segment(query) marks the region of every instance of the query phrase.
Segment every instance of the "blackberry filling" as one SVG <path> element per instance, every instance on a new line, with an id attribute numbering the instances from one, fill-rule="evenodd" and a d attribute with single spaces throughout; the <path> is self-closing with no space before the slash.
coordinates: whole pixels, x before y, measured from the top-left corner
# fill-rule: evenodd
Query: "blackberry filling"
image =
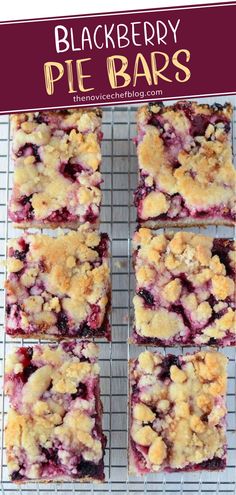
<path id="1" fill-rule="evenodd" d="M 173 107 L 174 111 L 182 110 L 185 114 L 188 119 L 191 120 L 192 118 L 193 112 L 192 107 L 190 102 L 184 101 L 182 102 L 177 102 Z"/>
<path id="2" fill-rule="evenodd" d="M 180 274 L 179 279 L 180 277 L 182 286 L 186 288 L 190 293 L 194 292 L 194 287 L 192 283 L 188 280 L 185 274 Z"/>
<path id="3" fill-rule="evenodd" d="M 230 123 L 226 122 L 224 128 L 225 131 L 228 135 L 229 131 L 230 133 L 231 127 Z"/>
<path id="4" fill-rule="evenodd" d="M 217 343 L 216 339 L 213 337 L 211 337 L 208 342 L 208 345 L 216 345 Z"/>
<path id="5" fill-rule="evenodd" d="M 181 369 L 181 366 L 178 357 L 173 355 L 169 355 L 165 357 L 164 358 L 162 362 L 162 369 L 159 375 L 159 379 L 163 381 L 170 377 L 170 367 L 174 365 Z"/>
<path id="6" fill-rule="evenodd" d="M 91 207 L 90 206 L 87 213 L 86 213 L 84 217 L 84 221 L 86 222 L 86 221 L 92 224 L 97 220 L 97 217 L 95 216 Z"/>
<path id="7" fill-rule="evenodd" d="M 45 122 L 45 119 L 43 115 L 41 114 L 40 114 L 36 117 L 35 118 L 36 122 L 39 124 L 41 124 Z"/>
<path id="8" fill-rule="evenodd" d="M 202 415 L 200 419 L 202 420 L 200 421 L 207 422 L 208 422 L 208 414 L 206 413 Z"/>
<path id="9" fill-rule="evenodd" d="M 47 271 L 47 269 L 46 260 L 44 259 L 40 259 L 39 264 L 39 269 L 41 270 L 39 271 L 43 273 Z"/>
<path id="10" fill-rule="evenodd" d="M 159 410 L 158 411 L 156 407 L 150 407 L 151 410 L 155 415 L 157 419 L 162 419 L 164 418 L 166 413 L 163 412 Z M 152 422 L 150 422 L 146 423 L 150 426 L 152 426 Z"/>
<path id="11" fill-rule="evenodd" d="M 211 307 L 213 307 L 216 303 L 217 305 L 217 301 L 216 299 L 213 295 L 212 293 L 207 300 Z"/>
<path id="12" fill-rule="evenodd" d="M 79 338 L 80 337 L 91 337 L 92 333 L 92 331 L 90 327 L 86 324 L 78 331 Z"/>
<path id="13" fill-rule="evenodd" d="M 48 384 L 47 391 L 49 391 L 52 387 L 53 383 L 51 379 L 51 381 L 49 385 Z"/>
<path id="14" fill-rule="evenodd" d="M 87 386 L 83 383 L 81 381 L 77 387 L 77 392 L 72 394 L 71 395 L 71 396 L 73 400 L 77 398 L 78 397 L 83 398 L 81 399 L 86 399 L 87 393 Z M 82 362 L 81 358 L 80 361 Z"/>
<path id="15" fill-rule="evenodd" d="M 144 299 L 145 303 L 151 306 L 152 306 L 154 302 L 154 298 L 153 295 L 147 290 L 145 289 L 141 289 L 138 291 L 138 295 L 142 297 Z"/>
<path id="16" fill-rule="evenodd" d="M 20 470 L 18 471 L 13 471 L 11 475 L 11 479 L 12 481 L 16 481 L 20 480 L 24 478 L 24 476 L 20 474 Z"/>
<path id="17" fill-rule="evenodd" d="M 37 366 L 35 366 L 31 364 L 27 366 L 26 366 L 23 371 L 23 377 L 26 382 L 31 375 L 32 374 L 38 369 Z"/>
<path id="18" fill-rule="evenodd" d="M 205 116 L 200 114 L 195 116 L 191 119 L 191 123 L 190 132 L 193 137 L 198 136 L 204 136 L 205 134 L 205 132 L 209 124 L 209 118 Z"/>
<path id="19" fill-rule="evenodd" d="M 68 318 L 66 314 L 62 311 L 58 313 L 57 318 L 57 326 L 61 334 L 64 335 L 68 332 Z"/>
<path id="20" fill-rule="evenodd" d="M 97 328 L 97 327 L 99 323 L 100 308 L 98 305 L 94 304 L 92 304 L 91 306 L 90 304 L 91 311 L 91 315 L 89 316 L 88 323 L 89 327 L 93 329 L 93 328 Z"/>
<path id="21" fill-rule="evenodd" d="M 60 464 L 60 461 L 58 455 L 58 451 L 57 451 L 54 449 L 53 448 L 47 449 L 43 447 L 41 447 L 42 452 L 45 456 L 46 457 L 46 461 L 48 461 L 56 465 Z"/>
<path id="22" fill-rule="evenodd" d="M 139 184 L 137 188 L 134 193 L 134 202 L 135 206 L 139 207 L 139 200 L 144 198 L 153 191 L 155 190 L 155 184 L 152 185 L 154 186 L 146 186 L 145 183 L 145 178 L 148 176 L 143 176 L 141 175 L 139 179 Z"/>
<path id="23" fill-rule="evenodd" d="M 224 108 L 224 106 L 222 104 L 218 103 L 215 102 L 212 106 L 215 112 L 216 111 L 223 110 Z"/>
<path id="24" fill-rule="evenodd" d="M 72 216 L 67 208 L 68 207 L 64 207 L 52 213 L 48 216 L 48 221 L 51 222 L 59 222 L 68 221 L 68 217 L 69 218 Z"/>
<path id="25" fill-rule="evenodd" d="M 88 358 L 87 358 L 84 356 L 83 355 L 80 359 L 80 362 L 88 362 L 89 361 Z"/>
<path id="26" fill-rule="evenodd" d="M 187 328 L 191 328 L 191 324 L 186 314 L 185 313 L 183 306 L 177 304 L 173 304 L 171 307 L 171 311 L 172 311 L 180 315 L 182 318 L 184 324 Z"/>
<path id="27" fill-rule="evenodd" d="M 19 205 L 27 207 L 24 209 L 24 213 L 25 217 L 26 220 L 30 220 L 34 218 L 34 211 L 33 207 L 31 203 L 31 198 L 32 200 L 33 195 L 29 195 L 31 196 L 23 196 L 19 201 Z M 23 221 L 24 219 L 24 218 L 22 219 Z M 16 215 L 17 217 L 17 212 Z"/>
<path id="28" fill-rule="evenodd" d="M 101 238 L 99 245 L 95 248 L 98 253 L 100 258 L 106 257 L 108 254 L 108 236 L 107 234 L 103 234 L 102 233 Z"/>
<path id="29" fill-rule="evenodd" d="M 145 466 L 145 461 L 144 457 L 140 451 L 137 447 L 137 445 L 133 440 L 131 437 L 130 441 L 132 448 L 132 449 L 135 453 L 135 457 L 137 462 L 140 466 L 144 468 Z"/>
<path id="30" fill-rule="evenodd" d="M 225 466 L 225 460 L 218 457 L 214 457 L 214 458 L 210 460 L 204 461 L 198 466 L 202 468 L 203 469 L 212 470 L 216 470 L 223 469 Z"/>
<path id="31" fill-rule="evenodd" d="M 72 181 L 73 182 L 75 182 L 77 179 L 78 174 L 83 170 L 82 166 L 79 164 L 72 164 L 69 162 L 70 163 L 62 164 L 59 171 L 64 177 Z"/>
<path id="32" fill-rule="evenodd" d="M 159 119 L 158 120 L 158 115 L 154 114 L 152 114 L 152 115 L 148 122 L 149 125 L 153 125 L 153 126 L 163 130 L 163 127 Z"/>
<path id="33" fill-rule="evenodd" d="M 29 249 L 29 247 L 27 244 L 27 248 L 23 251 L 15 250 L 13 254 L 13 258 L 14 257 L 19 260 L 22 261 L 24 261 L 26 257 L 26 255 Z"/>
<path id="34" fill-rule="evenodd" d="M 164 103 L 161 101 L 155 101 L 153 102 L 149 102 L 148 105 L 150 111 L 152 110 L 150 109 L 154 106 L 157 106 L 161 108 L 165 107 L 164 106 Z"/>
<path id="35" fill-rule="evenodd" d="M 32 146 L 33 154 L 36 159 L 37 162 L 41 162 L 41 160 L 40 156 L 38 152 L 39 146 L 33 144 Z"/>
<path id="36" fill-rule="evenodd" d="M 81 476 L 82 477 L 87 477 L 85 476 L 92 477 L 97 477 L 95 476 L 99 475 L 99 465 L 97 465 L 94 463 L 90 461 L 86 461 L 82 459 L 79 464 L 78 463 L 77 469 Z"/>
<path id="37" fill-rule="evenodd" d="M 30 365 L 31 360 L 33 355 L 33 348 L 31 347 L 26 347 L 28 348 L 21 347 L 18 351 L 19 354 L 23 356 L 22 363 L 22 364 L 24 368 Z"/>
<path id="38" fill-rule="evenodd" d="M 29 203 L 33 195 L 29 195 L 31 196 L 23 196 L 19 201 L 19 203 L 23 206 L 24 206 L 28 203 Z"/>
<path id="39" fill-rule="evenodd" d="M 221 241 L 223 240 L 221 239 L 214 239 L 213 244 L 212 252 L 212 256 L 217 255 L 219 258 L 221 263 L 225 265 L 226 271 L 227 273 L 231 273 L 232 269 L 230 265 L 230 260 L 228 255 L 230 250 L 230 249 L 233 245 L 232 241 L 228 240 Z"/>
<path id="40" fill-rule="evenodd" d="M 41 162 L 41 159 L 38 152 L 39 146 L 30 143 L 26 143 L 24 146 L 19 149 L 16 155 L 18 157 L 24 156 L 27 152 L 29 149 L 30 154 L 32 154 L 35 158 L 37 162 Z"/>

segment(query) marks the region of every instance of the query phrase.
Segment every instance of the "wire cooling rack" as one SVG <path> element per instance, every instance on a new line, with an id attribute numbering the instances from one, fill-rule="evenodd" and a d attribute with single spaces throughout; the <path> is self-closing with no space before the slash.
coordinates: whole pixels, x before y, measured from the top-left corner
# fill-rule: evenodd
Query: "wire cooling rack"
<path id="1" fill-rule="evenodd" d="M 127 367 L 128 359 L 137 355 L 143 349 L 126 345 L 132 322 L 132 300 L 134 281 L 130 256 L 130 240 L 136 226 L 135 219 L 136 213 L 132 203 L 132 194 L 137 182 L 137 160 L 132 138 L 135 134 L 135 107 L 117 107 L 104 108 L 103 121 L 104 140 L 102 145 L 103 153 L 103 198 L 101 230 L 109 233 L 112 240 L 112 257 L 111 261 L 112 273 L 113 301 L 112 321 L 113 335 L 112 343 L 100 342 L 101 387 L 104 410 L 103 426 L 108 439 L 105 458 L 106 483 L 97 485 L 74 483 L 28 484 L 17 487 L 8 481 L 3 434 L 8 406 L 8 399 L 1 393 L 1 404 L 0 408 L 2 412 L 0 445 L 1 467 L 1 491 L 3 495 L 8 493 L 25 495 L 36 494 L 88 494 L 95 495 L 108 493 L 121 495 L 150 494 L 169 494 L 176 493 L 184 495 L 189 493 L 193 495 L 218 494 L 236 494 L 236 438 L 235 434 L 236 422 L 235 414 L 236 404 L 236 354 L 234 349 L 223 350 L 229 359 L 227 406 L 228 406 L 228 456 L 227 469 L 221 473 L 199 472 L 194 473 L 160 474 L 151 475 L 144 478 L 129 477 L 127 473 L 127 449 L 128 427 L 127 402 Z M 0 116 L 0 259 L 5 259 L 7 240 L 18 235 L 20 231 L 13 228 L 7 217 L 7 206 L 12 183 L 13 167 L 10 158 L 11 147 L 9 121 L 8 116 Z M 16 345 L 23 345 L 21 340 L 14 341 L 4 335 L 4 291 L 0 288 L 0 374 L 2 383 L 5 355 Z M 218 237 L 233 237 L 233 228 L 209 227 L 205 232 Z M 188 351 L 180 348 L 173 349 L 166 348 L 164 352 L 185 353 Z M 4 269 L 0 267 L 1 288 L 5 277 Z M 231 97 L 226 99 L 236 105 L 236 97 Z M 207 103 L 214 103 L 214 98 L 202 99 Z M 226 101 L 223 97 L 216 100 L 220 103 Z M 32 344 L 37 341 L 32 340 L 24 343 Z M 236 144 L 236 135 L 233 142 Z"/>

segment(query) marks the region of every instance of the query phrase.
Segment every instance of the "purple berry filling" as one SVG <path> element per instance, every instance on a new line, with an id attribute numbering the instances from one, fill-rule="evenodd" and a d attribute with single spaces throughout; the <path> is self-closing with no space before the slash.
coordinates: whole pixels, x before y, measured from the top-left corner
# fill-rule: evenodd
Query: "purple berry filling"
<path id="1" fill-rule="evenodd" d="M 84 216 L 84 220 L 85 222 L 89 222 L 90 224 L 94 224 L 97 220 L 97 216 L 92 209 L 90 205 L 87 212 Z"/>
<path id="2" fill-rule="evenodd" d="M 47 449 L 43 447 L 41 447 L 42 454 L 44 455 L 46 459 L 45 458 L 46 462 L 54 463 L 52 464 L 57 465 L 60 463 L 58 455 L 58 451 L 57 451 L 52 448 Z"/>
<path id="3" fill-rule="evenodd" d="M 212 471 L 217 470 L 221 470 L 225 468 L 226 466 L 226 459 L 223 459 L 218 457 L 214 457 L 214 458 L 210 460 L 204 461 L 199 465 L 199 469 L 204 469 Z"/>
<path id="4" fill-rule="evenodd" d="M 86 461 L 82 459 L 78 465 L 77 467 L 79 475 L 82 477 L 100 478 L 103 471 L 103 466 L 101 462 L 100 465 L 96 465 L 96 464 L 90 461 Z"/>
<path id="5" fill-rule="evenodd" d="M 180 362 L 179 361 L 178 356 L 172 355 L 167 355 L 167 356 L 163 358 L 163 359 L 161 367 L 161 371 L 158 377 L 160 380 L 165 381 L 165 380 L 170 378 L 170 367 L 174 365 L 180 368 L 181 368 Z"/>
<path id="6" fill-rule="evenodd" d="M 68 319 L 67 315 L 63 312 L 59 312 L 57 315 L 57 326 L 61 334 L 62 335 L 66 335 L 68 332 Z"/>
<path id="7" fill-rule="evenodd" d="M 71 395 L 72 397 L 72 399 L 77 399 L 75 398 L 79 397 L 83 399 L 86 399 L 87 395 L 87 385 L 83 383 L 81 381 L 77 387 L 77 392 Z"/>
<path id="8" fill-rule="evenodd" d="M 45 118 L 41 112 L 35 119 L 38 124 L 41 124 L 45 122 Z"/>
<path id="9" fill-rule="evenodd" d="M 41 159 L 38 150 L 39 150 L 39 146 L 36 145 L 31 143 L 26 143 L 24 146 L 19 149 L 16 155 L 18 157 L 31 155 L 35 157 L 36 161 L 37 162 L 41 162 Z"/>
<path id="10" fill-rule="evenodd" d="M 25 261 L 27 253 L 28 253 L 29 249 L 29 244 L 28 244 L 23 240 L 25 239 L 21 239 L 20 243 L 19 241 L 19 246 L 21 249 L 22 250 L 18 250 L 18 249 L 14 251 L 11 247 L 9 250 L 9 255 L 21 261 Z"/>
<path id="11" fill-rule="evenodd" d="M 153 296 L 148 290 L 144 289 L 140 289 L 138 292 L 138 295 L 142 297 L 147 305 L 150 306 L 152 306 L 154 302 L 154 298 Z"/>
<path id="12" fill-rule="evenodd" d="M 232 267 L 230 264 L 229 253 L 232 248 L 232 241 L 225 239 L 224 240 L 215 238 L 213 244 L 212 255 L 216 255 L 219 256 L 220 262 L 225 265 L 227 275 L 231 275 L 232 273 Z"/>
<path id="13" fill-rule="evenodd" d="M 74 183 L 77 179 L 80 173 L 82 172 L 83 168 L 80 164 L 73 164 L 69 162 L 68 163 L 62 164 L 60 167 L 60 172 L 65 178 L 70 180 Z"/>
<path id="14" fill-rule="evenodd" d="M 26 220 L 28 221 L 33 219 L 34 217 L 34 211 L 33 207 L 31 203 L 32 195 L 28 196 L 24 196 L 19 199 L 19 203 L 21 207 L 22 208 L 18 211 L 14 212 L 10 211 L 9 214 L 12 221 L 15 221 L 20 223 Z"/>
<path id="15" fill-rule="evenodd" d="M 20 481 L 24 479 L 24 476 L 20 474 L 20 469 L 17 471 L 13 471 L 13 473 L 11 475 L 11 480 L 14 481 Z"/>
<path id="16" fill-rule="evenodd" d="M 98 253 L 100 258 L 104 258 L 108 256 L 108 251 L 109 239 L 107 234 L 106 233 L 102 233 L 101 235 L 101 239 L 99 245 L 95 248 Z"/>
<path id="17" fill-rule="evenodd" d="M 37 367 L 32 365 L 30 365 L 26 367 L 25 366 L 23 374 L 24 376 L 25 381 L 29 380 L 28 379 L 35 370 L 36 372 Z"/>
<path id="18" fill-rule="evenodd" d="M 47 221 L 51 223 L 60 223 L 65 222 L 76 221 L 77 218 L 76 215 L 72 215 L 69 211 L 67 207 L 64 207 L 60 209 L 55 211 L 52 213 L 47 217 Z"/>

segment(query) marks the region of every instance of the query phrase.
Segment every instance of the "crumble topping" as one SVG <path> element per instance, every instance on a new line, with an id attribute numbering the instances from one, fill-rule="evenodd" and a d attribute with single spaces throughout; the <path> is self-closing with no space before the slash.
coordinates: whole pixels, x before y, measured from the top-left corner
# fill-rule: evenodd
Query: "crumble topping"
<path id="1" fill-rule="evenodd" d="M 182 328 L 182 324 L 180 319 L 173 314 L 171 314 L 166 310 L 164 308 L 159 310 L 157 309 L 154 310 L 145 308 L 144 306 L 142 297 L 135 296 L 133 300 L 135 311 L 135 323 L 137 331 L 141 333 L 144 337 L 156 337 L 164 339 L 168 339 L 172 337 L 180 332 Z"/>
<path id="2" fill-rule="evenodd" d="M 174 234 L 164 234 L 156 235 L 149 229 L 141 228 L 134 235 L 133 241 L 136 282 L 136 294 L 133 300 L 135 312 L 135 325 L 133 337 L 136 343 L 153 344 L 192 344 L 199 345 L 207 343 L 219 345 L 236 345 L 235 306 L 235 242 L 225 239 L 216 239 L 198 234 L 187 232 L 178 232 Z"/>
<path id="3" fill-rule="evenodd" d="M 11 119 L 13 135 L 13 156 L 15 163 L 14 183 L 13 192 L 10 204 L 10 218 L 20 226 L 25 224 L 59 226 L 64 223 L 76 227 L 88 219 L 92 224 L 97 220 L 101 201 L 100 183 L 102 182 L 99 170 L 101 159 L 100 140 L 102 135 L 100 130 L 101 122 L 101 113 L 97 110 L 87 110 L 78 109 L 63 111 L 46 111 L 13 115 Z"/>
<path id="4" fill-rule="evenodd" d="M 137 149 L 139 164 L 139 185 L 135 193 L 135 203 L 138 209 L 138 221 L 152 227 L 162 226 L 166 221 L 174 225 L 179 225 L 191 223 L 200 224 L 205 222 L 234 224 L 236 210 L 235 205 L 234 192 L 236 185 L 236 175 L 233 163 L 230 130 L 233 108 L 228 102 L 224 106 L 217 104 L 212 106 L 206 105 L 200 105 L 193 102 L 181 101 L 172 106 L 166 107 L 157 103 L 144 106 L 138 111 L 137 118 L 138 133 L 137 142 Z"/>
<path id="5" fill-rule="evenodd" d="M 105 439 L 101 427 L 101 416 L 102 408 L 99 397 L 99 368 L 97 362 L 98 347 L 94 343 L 83 342 L 79 343 L 73 342 L 68 343 L 64 342 L 57 347 L 36 345 L 33 347 L 16 349 L 14 353 L 7 357 L 5 386 L 6 392 L 10 396 L 11 407 L 9 411 L 5 437 L 9 472 L 13 481 L 20 481 L 40 479 L 50 481 L 54 479 L 103 479 L 103 459 L 105 444 Z"/>
<path id="6" fill-rule="evenodd" d="M 87 223 L 77 231 L 72 231 L 54 238 L 41 234 L 26 234 L 20 238 L 9 242 L 9 250 L 8 266 L 9 274 L 6 282 L 7 294 L 7 332 L 12 335 L 22 335 L 26 337 L 41 334 L 49 337 L 70 337 L 74 335 L 100 336 L 109 334 L 109 326 L 106 320 L 110 294 L 110 280 L 108 260 L 108 239 L 106 235 L 90 230 Z"/>
<path id="7" fill-rule="evenodd" d="M 162 214 L 167 212 L 169 208 L 169 203 L 163 193 L 153 191 L 144 198 L 142 207 L 143 209 L 143 216 L 147 218 L 150 217 L 156 217 Z"/>
<path id="8" fill-rule="evenodd" d="M 135 360 L 131 360 L 130 367 L 131 404 L 130 409 L 131 419 L 130 442 L 130 473 L 141 474 L 162 470 L 172 471 L 178 469 L 222 469 L 225 465 L 226 441 L 225 422 L 226 408 L 225 404 L 227 359 L 224 355 L 217 352 L 200 352 L 192 355 L 180 356 L 169 355 L 164 356 L 146 351 Z"/>

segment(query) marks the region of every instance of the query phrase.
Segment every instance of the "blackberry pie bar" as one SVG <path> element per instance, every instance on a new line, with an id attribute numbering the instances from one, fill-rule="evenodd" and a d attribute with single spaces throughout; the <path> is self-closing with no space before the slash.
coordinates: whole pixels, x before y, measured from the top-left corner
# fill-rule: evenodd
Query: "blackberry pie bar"
<path id="1" fill-rule="evenodd" d="M 109 243 L 108 236 L 89 229 L 87 224 L 74 231 L 59 235 L 56 239 L 42 234 L 32 234 L 26 233 L 20 238 L 11 240 L 9 244 L 7 265 L 8 269 L 8 277 L 6 283 L 7 299 L 6 311 L 7 315 L 6 332 L 13 337 L 58 339 L 78 337 L 105 337 L 110 340 L 110 328 L 108 315 L 110 306 L 110 281 L 108 257 Z"/>
<path id="2" fill-rule="evenodd" d="M 61 227 L 76 228 L 88 220 L 94 227 L 98 226 L 101 198 L 100 185 L 102 181 L 99 169 L 101 161 L 100 141 L 102 137 L 101 128 L 101 111 L 97 109 L 90 110 L 77 109 L 58 111 L 46 111 L 13 115 L 11 120 L 13 135 L 14 182 L 9 211 L 10 217 L 17 227 L 25 228 L 30 227 L 50 228 Z"/>
<path id="3" fill-rule="evenodd" d="M 99 368 L 97 362 L 98 347 L 93 343 L 84 342 L 78 343 L 73 342 L 63 342 L 59 345 L 36 345 L 32 347 L 23 347 L 16 349 L 14 353 L 8 356 L 6 361 L 5 390 L 10 399 L 10 406 L 5 434 L 5 440 L 7 455 L 7 463 L 10 477 L 13 482 L 20 483 L 31 481 L 104 481 L 104 453 L 106 442 L 102 429 L 102 404 L 100 399 Z"/>
<path id="4" fill-rule="evenodd" d="M 232 240 L 209 237 L 188 232 L 178 232 L 174 234 L 162 234 L 156 235 L 151 229 L 141 228 L 134 234 L 133 243 L 133 257 L 136 280 L 136 293 L 134 297 L 134 305 L 135 317 L 133 335 L 133 342 L 139 344 L 163 346 L 182 345 L 216 345 L 221 346 L 236 345 L 235 298 L 235 244 Z"/>
<path id="5" fill-rule="evenodd" d="M 228 102 L 224 105 L 216 104 L 211 106 L 192 102 L 180 101 L 172 106 L 164 106 L 160 103 L 151 103 L 138 111 L 137 122 L 138 127 L 137 148 L 139 167 L 139 183 L 135 195 L 135 203 L 138 213 L 137 221 L 144 226 L 152 228 L 175 226 L 214 224 L 234 225 L 236 217 L 235 197 L 236 175 L 232 160 L 231 131 L 232 107 Z"/>
<path id="6" fill-rule="evenodd" d="M 164 356 L 146 351 L 139 355 L 138 359 L 131 360 L 130 367 L 130 429 L 129 466 L 130 474 L 140 475 L 159 471 L 176 472 L 174 471 L 221 470 L 226 467 L 226 395 L 226 371 L 227 359 L 224 355 L 217 352 L 201 352 L 191 355 L 180 356 L 170 355 Z"/>

